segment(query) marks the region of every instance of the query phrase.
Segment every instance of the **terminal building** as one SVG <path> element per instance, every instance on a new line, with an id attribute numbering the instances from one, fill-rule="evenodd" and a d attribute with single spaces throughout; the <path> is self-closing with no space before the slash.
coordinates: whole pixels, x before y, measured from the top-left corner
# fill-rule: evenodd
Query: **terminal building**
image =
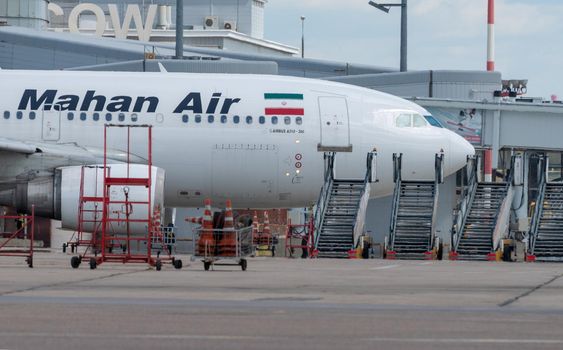
<path id="1" fill-rule="evenodd" d="M 389 93 L 411 100 L 425 108 L 445 127 L 460 134 L 475 146 L 479 157 L 456 175 L 439 182 L 433 194 L 438 197 L 434 209 L 410 222 L 415 225 L 430 225 L 432 240 L 443 242 L 447 250 L 463 256 L 463 244 L 473 247 L 471 251 L 479 251 L 482 242 L 485 250 L 495 251 L 506 237 L 529 243 L 541 242 L 538 231 L 557 224 L 557 215 L 551 206 L 549 211 L 555 221 L 545 216 L 541 209 L 548 197 L 560 204 L 557 183 L 563 180 L 563 142 L 559 130 L 563 130 L 563 103 L 524 96 L 527 81 L 510 79 L 499 72 L 430 70 L 402 72 L 392 68 L 296 57 L 299 52 L 298 48 L 264 39 L 264 28 L 266 0 L 185 0 L 184 60 L 173 60 L 175 32 L 174 0 L 115 0 L 112 7 L 102 0 L 91 0 L 88 5 L 79 0 L 22 0 L 18 8 L 13 1 L 0 0 L 0 66 L 4 69 L 67 69 L 145 71 L 158 71 L 157 61 L 162 63 L 168 71 L 271 74 L 316 78 L 356 85 Z M 398 226 L 400 204 L 399 195 L 371 201 L 367 209 L 366 228 L 377 243 L 389 246 L 399 241 Z M 467 233 L 480 227 L 480 223 L 472 223 L 471 205 L 479 205 L 479 198 L 483 200 L 479 215 L 492 218 L 485 230 L 494 229 L 494 236 L 468 243 L 462 241 L 468 237 L 478 237 L 479 233 Z M 501 198 L 493 204 L 496 188 L 483 183 L 505 183 L 507 178 L 511 184 L 498 193 Z M 551 239 L 552 250 L 563 255 L 563 237 Z M 127 13 L 135 24 L 124 28 Z M 416 245 L 412 239 L 405 246 Z M 398 254 L 395 250 L 388 249 L 391 254 Z M 495 210 L 487 212 L 495 204 Z"/>

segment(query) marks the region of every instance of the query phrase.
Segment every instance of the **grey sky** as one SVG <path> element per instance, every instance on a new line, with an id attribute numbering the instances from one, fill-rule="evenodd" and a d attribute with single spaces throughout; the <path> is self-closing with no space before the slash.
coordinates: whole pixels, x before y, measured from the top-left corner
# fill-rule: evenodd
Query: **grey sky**
<path id="1" fill-rule="evenodd" d="M 396 7 L 386 14 L 368 5 L 368 0 L 270 0 L 266 8 L 266 35 L 268 39 L 300 47 L 301 30 L 300 15 L 306 16 L 306 56 L 311 57 L 384 66 L 399 67 L 399 43 L 400 11 Z M 496 0 L 496 69 L 502 73 L 504 79 L 529 79 L 528 96 L 540 96 L 548 98 L 552 93 L 563 99 L 563 0 Z M 486 62 L 486 42 L 487 0 L 409 0 L 409 69 L 458 69 L 477 70 L 484 69 Z M 385 0 L 385 2 L 399 2 L 399 0 Z"/>

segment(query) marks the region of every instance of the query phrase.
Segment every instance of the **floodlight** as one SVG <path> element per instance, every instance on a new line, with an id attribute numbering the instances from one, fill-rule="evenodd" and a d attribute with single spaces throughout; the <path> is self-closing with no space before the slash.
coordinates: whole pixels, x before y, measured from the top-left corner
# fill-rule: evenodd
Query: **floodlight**
<path id="1" fill-rule="evenodd" d="M 369 5 L 370 5 L 386 13 L 389 13 L 389 8 L 382 5 L 378 4 L 373 1 L 369 1 Z"/>

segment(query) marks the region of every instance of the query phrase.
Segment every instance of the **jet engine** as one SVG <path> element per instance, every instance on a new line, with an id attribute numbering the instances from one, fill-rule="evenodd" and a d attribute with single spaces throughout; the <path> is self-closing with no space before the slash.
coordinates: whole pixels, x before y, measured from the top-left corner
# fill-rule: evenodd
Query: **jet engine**
<path id="1" fill-rule="evenodd" d="M 52 176 L 46 176 L 12 186 L 0 188 L 0 205 L 15 207 L 20 212 L 29 212 L 34 204 L 36 215 L 61 220 L 63 229 L 78 230 L 80 203 L 80 198 L 83 197 L 81 214 L 83 225 L 82 230 L 86 232 L 99 231 L 103 208 L 102 198 L 104 194 L 104 168 L 100 164 L 90 166 L 76 166 L 57 168 Z M 119 233 L 124 233 L 128 230 L 133 234 L 146 232 L 147 222 L 139 222 L 152 216 L 154 209 L 163 207 L 165 173 L 163 169 L 153 166 L 151 170 L 151 189 L 150 193 L 151 207 L 147 206 L 149 191 L 145 186 L 128 185 L 117 185 L 109 187 L 109 194 L 108 217 L 112 220 L 111 227 L 112 232 Z M 149 173 L 147 165 L 135 164 L 109 164 L 107 170 L 112 178 L 124 178 L 128 176 L 134 179 L 147 178 Z M 129 225 L 121 220 L 129 218 Z"/>

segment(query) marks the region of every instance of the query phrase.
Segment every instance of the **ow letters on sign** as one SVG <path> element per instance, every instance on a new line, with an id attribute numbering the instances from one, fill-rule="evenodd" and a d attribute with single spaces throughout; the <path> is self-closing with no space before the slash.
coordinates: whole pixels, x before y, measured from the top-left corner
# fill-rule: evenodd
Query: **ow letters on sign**
<path id="1" fill-rule="evenodd" d="M 157 5 L 150 5 L 147 12 L 145 23 L 143 23 L 139 5 L 127 5 L 126 11 L 124 17 L 123 23 L 121 23 L 118 9 L 116 4 L 108 4 L 111 23 L 115 33 L 115 37 L 119 39 L 127 39 L 131 26 L 131 22 L 134 22 L 139 41 L 150 41 L 154 22 L 157 12 Z M 80 15 L 84 12 L 90 12 L 94 14 L 96 18 L 96 26 L 95 35 L 100 37 L 104 34 L 106 27 L 106 17 L 102 8 L 95 4 L 89 3 L 82 3 L 72 9 L 68 21 L 69 31 L 75 33 L 80 33 L 78 22 Z M 58 4 L 50 3 L 47 8 L 56 16 L 64 16 L 64 11 Z"/>

